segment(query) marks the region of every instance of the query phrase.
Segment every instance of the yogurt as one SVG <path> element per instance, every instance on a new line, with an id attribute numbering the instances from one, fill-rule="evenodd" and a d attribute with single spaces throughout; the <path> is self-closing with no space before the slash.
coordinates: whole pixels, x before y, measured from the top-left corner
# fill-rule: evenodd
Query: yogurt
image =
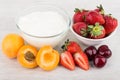
<path id="1" fill-rule="evenodd" d="M 59 13 L 51 11 L 46 12 L 46 11 L 42 12 L 33 12 L 27 15 L 20 17 L 19 21 L 18 22 L 19 28 L 24 32 L 34 36 L 44 37 L 56 35 L 62 33 L 66 28 L 67 30 L 67 24 L 64 18 Z"/>
<path id="2" fill-rule="evenodd" d="M 63 17 L 61 14 L 57 13 L 59 12 L 51 11 L 45 11 L 41 12 L 33 12 L 23 16 L 19 17 L 17 24 L 20 29 L 22 34 L 21 35 L 24 39 L 25 41 L 34 46 L 38 48 L 39 48 L 45 45 L 52 45 L 50 46 L 55 47 L 58 43 L 64 39 L 66 35 L 69 28 L 68 29 L 69 25 L 68 22 L 67 22 L 65 18 L 67 17 Z M 68 20 L 67 18 L 68 21 L 69 19 L 67 16 Z"/>

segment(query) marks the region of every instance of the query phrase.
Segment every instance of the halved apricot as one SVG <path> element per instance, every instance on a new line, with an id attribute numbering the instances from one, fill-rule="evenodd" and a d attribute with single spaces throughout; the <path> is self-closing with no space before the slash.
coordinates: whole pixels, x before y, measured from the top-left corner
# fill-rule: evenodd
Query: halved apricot
<path id="1" fill-rule="evenodd" d="M 26 45 L 22 46 L 18 52 L 17 59 L 20 64 L 24 67 L 29 68 L 35 68 L 37 66 L 36 59 L 37 53 L 37 49 L 34 47 L 30 45 Z"/>
<path id="2" fill-rule="evenodd" d="M 39 66 L 40 67 L 44 70 L 48 70 L 46 71 L 52 70 L 56 68 L 59 62 L 59 55 L 58 51 L 54 50 L 51 46 L 43 46 L 39 51 L 36 58 L 37 63 Z"/>

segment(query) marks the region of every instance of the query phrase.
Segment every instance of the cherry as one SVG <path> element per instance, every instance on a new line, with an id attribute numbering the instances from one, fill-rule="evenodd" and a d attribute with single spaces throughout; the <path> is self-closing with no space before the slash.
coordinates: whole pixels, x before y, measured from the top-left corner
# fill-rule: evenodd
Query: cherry
<path id="1" fill-rule="evenodd" d="M 111 57 L 112 53 L 110 49 L 109 49 L 107 45 L 103 45 L 99 47 L 98 50 L 97 54 L 99 54 L 105 57 L 106 58 L 107 58 Z"/>
<path id="2" fill-rule="evenodd" d="M 84 51 L 88 57 L 88 58 L 91 62 L 94 58 L 97 52 L 97 50 L 94 46 L 91 46 L 87 47 Z"/>
<path id="3" fill-rule="evenodd" d="M 99 50 L 98 53 L 99 54 L 105 57 L 106 58 L 107 58 L 111 57 L 112 53 L 110 49 L 105 49 L 107 50 Z"/>
<path id="4" fill-rule="evenodd" d="M 93 61 L 94 65 L 98 68 L 101 68 L 106 64 L 107 60 L 104 56 L 98 55 L 96 55 Z"/>
<path id="5" fill-rule="evenodd" d="M 97 49 L 99 50 L 103 50 L 106 49 L 104 50 L 109 49 L 107 45 L 102 45 Z"/>

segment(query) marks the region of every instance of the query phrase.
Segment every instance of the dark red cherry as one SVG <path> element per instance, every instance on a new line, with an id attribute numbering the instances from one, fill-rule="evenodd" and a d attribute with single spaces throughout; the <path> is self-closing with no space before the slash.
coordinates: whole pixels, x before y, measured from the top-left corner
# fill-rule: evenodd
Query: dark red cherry
<path id="1" fill-rule="evenodd" d="M 106 58 L 107 58 L 111 57 L 112 53 L 112 51 L 107 47 L 109 46 L 103 45 L 99 47 L 98 50 L 97 54 L 99 54 L 105 57 Z"/>
<path id="2" fill-rule="evenodd" d="M 107 50 L 99 50 L 98 53 L 99 54 L 105 57 L 106 58 L 107 58 L 111 57 L 112 53 L 110 49 L 105 49 Z"/>
<path id="3" fill-rule="evenodd" d="M 100 68 L 104 67 L 107 61 L 107 60 L 104 56 L 98 55 L 96 55 L 93 61 L 93 62 L 95 66 L 95 67 Z"/>
<path id="4" fill-rule="evenodd" d="M 99 50 L 103 50 L 106 49 L 104 50 L 109 49 L 107 45 L 102 45 L 97 49 Z"/>
<path id="5" fill-rule="evenodd" d="M 97 53 L 97 49 L 93 46 L 88 46 L 90 47 L 87 47 L 84 51 L 88 57 L 89 60 L 92 61 Z"/>

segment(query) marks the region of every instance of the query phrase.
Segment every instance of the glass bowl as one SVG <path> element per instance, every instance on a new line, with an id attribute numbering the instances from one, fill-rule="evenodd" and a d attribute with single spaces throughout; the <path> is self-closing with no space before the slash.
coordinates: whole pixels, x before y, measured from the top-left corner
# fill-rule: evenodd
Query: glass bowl
<path id="1" fill-rule="evenodd" d="M 33 6 L 28 8 L 24 10 L 19 13 L 16 19 L 16 23 L 17 27 L 20 32 L 20 34 L 27 43 L 36 47 L 39 48 L 45 45 L 51 45 L 53 47 L 57 46 L 58 43 L 63 40 L 66 36 L 68 31 L 71 24 L 71 20 L 66 11 L 63 9 L 55 5 L 51 4 L 41 4 L 39 5 Z M 21 29 L 21 25 L 19 25 L 19 22 L 18 24 L 20 18 L 34 12 L 48 12 L 46 11 L 51 11 L 56 12 L 62 16 L 67 25 L 66 24 L 66 29 L 65 27 L 63 31 L 62 29 L 62 32 L 51 35 L 46 36 L 42 35 L 36 35 L 29 33 L 28 34 L 29 30 L 28 32 Z M 39 29 L 43 29 L 41 28 L 45 26 L 40 26 Z M 33 25 L 33 29 L 34 31 L 34 27 Z M 46 31 L 48 30 L 46 27 Z M 54 32 L 54 27 L 53 30 Z M 47 25 L 47 22 L 46 23 Z"/>

